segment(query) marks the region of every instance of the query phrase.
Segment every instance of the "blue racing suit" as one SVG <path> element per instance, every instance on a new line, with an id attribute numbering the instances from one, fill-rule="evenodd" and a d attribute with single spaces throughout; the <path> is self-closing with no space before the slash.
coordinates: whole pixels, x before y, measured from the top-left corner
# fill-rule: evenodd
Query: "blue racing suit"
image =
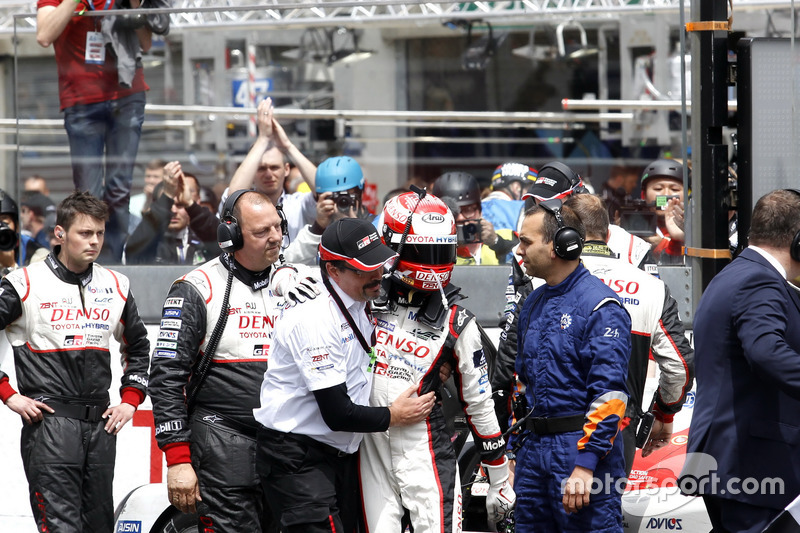
<path id="1" fill-rule="evenodd" d="M 620 479 L 625 477 L 622 439 L 615 440 L 625 412 L 628 397 L 625 384 L 630 353 L 631 318 L 612 290 L 587 270 L 582 263 L 565 280 L 555 286 L 541 285 L 527 298 L 520 316 L 516 370 L 526 389 L 525 395 L 532 412 L 526 423 L 529 434 L 517 456 L 515 490 L 517 494 L 516 523 L 518 531 L 622 532 Z M 578 465 L 593 471 L 595 481 L 588 506 L 568 516 L 562 506 L 562 485 Z"/>

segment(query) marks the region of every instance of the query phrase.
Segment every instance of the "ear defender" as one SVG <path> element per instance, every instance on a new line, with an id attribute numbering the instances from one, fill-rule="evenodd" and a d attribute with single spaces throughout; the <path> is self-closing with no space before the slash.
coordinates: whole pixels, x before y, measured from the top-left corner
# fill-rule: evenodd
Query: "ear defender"
<path id="1" fill-rule="evenodd" d="M 561 214 L 562 202 L 558 199 L 538 203 L 540 206 L 554 216 L 558 225 L 558 229 L 553 239 L 553 248 L 555 253 L 558 257 L 568 261 L 576 260 L 580 257 L 583 246 L 583 241 L 578 230 L 570 226 L 565 225 Z"/>

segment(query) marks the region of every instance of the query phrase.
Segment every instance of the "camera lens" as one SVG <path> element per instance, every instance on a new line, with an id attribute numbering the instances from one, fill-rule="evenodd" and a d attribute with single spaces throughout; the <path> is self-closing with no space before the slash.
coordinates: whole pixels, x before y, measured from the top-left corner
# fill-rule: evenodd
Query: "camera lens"
<path id="1" fill-rule="evenodd" d="M 344 211 L 349 209 L 355 205 L 355 199 L 350 196 L 351 195 L 339 195 L 334 198 L 334 200 L 338 209 Z"/>
<path id="2" fill-rule="evenodd" d="M 4 223 L 0 223 L 0 251 L 8 251 L 12 250 L 16 247 L 17 241 L 17 235 L 15 231 L 11 229 L 8 225 Z"/>

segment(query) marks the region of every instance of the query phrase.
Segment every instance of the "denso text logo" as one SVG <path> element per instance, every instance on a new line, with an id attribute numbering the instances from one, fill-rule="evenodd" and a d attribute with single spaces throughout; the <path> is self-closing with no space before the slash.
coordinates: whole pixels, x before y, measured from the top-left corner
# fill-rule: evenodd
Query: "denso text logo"
<path id="1" fill-rule="evenodd" d="M 84 318 L 91 320 L 109 321 L 110 315 L 110 311 L 106 309 L 86 308 L 85 311 L 80 309 L 53 309 L 50 320 L 51 322 L 66 321 L 75 321 Z"/>
<path id="2" fill-rule="evenodd" d="M 256 329 L 273 328 L 278 315 L 272 316 L 246 315 L 239 316 L 239 329 Z"/>
<path id="3" fill-rule="evenodd" d="M 415 340 L 406 339 L 389 333 L 382 329 L 378 329 L 376 332 L 378 345 L 379 344 L 383 345 L 401 352 L 412 354 L 417 357 L 423 358 L 428 356 L 430 353 L 430 348 L 425 345 L 418 345 Z"/>
<path id="4" fill-rule="evenodd" d="M 616 280 L 607 279 L 603 279 L 604 283 L 611 288 L 618 294 L 624 293 L 629 294 L 635 294 L 639 291 L 640 287 L 639 283 L 635 281 L 630 281 L 615 279 Z"/>

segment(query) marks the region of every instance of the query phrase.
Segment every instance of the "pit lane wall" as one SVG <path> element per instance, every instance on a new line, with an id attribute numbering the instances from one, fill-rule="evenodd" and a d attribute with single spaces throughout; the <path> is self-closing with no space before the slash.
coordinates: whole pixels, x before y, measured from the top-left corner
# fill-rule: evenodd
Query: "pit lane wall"
<path id="1" fill-rule="evenodd" d="M 142 485 L 163 482 L 167 473 L 162 453 L 155 444 L 152 417 L 152 405 L 148 397 L 137 411 L 133 419 L 118 435 L 114 488 L 114 501 L 117 506 L 129 492 Z M 0 454 L 3 458 L 4 481 L 0 486 L 0 530 L 4 533 L 37 533 L 31 514 L 26 481 L 20 455 L 19 440 L 22 423 L 20 418 L 4 406 L 0 406 Z M 482 325 L 488 328 L 497 328 L 505 303 L 504 292 L 510 270 L 506 267 L 457 267 L 452 282 L 462 287 L 469 298 L 464 302 L 477 316 Z M 152 266 L 114 267 L 130 278 L 132 290 L 138 307 L 147 327 L 151 347 L 155 345 L 163 301 L 171 283 L 191 269 L 186 267 Z M 10 374 L 12 383 L 16 384 L 11 349 L 4 332 L 0 332 L 0 368 Z M 112 368 L 114 372 L 111 394 L 112 405 L 119 402 L 118 388 L 122 371 L 118 362 L 119 347 L 112 344 Z M 496 340 L 500 330 L 490 331 L 490 336 Z"/>

